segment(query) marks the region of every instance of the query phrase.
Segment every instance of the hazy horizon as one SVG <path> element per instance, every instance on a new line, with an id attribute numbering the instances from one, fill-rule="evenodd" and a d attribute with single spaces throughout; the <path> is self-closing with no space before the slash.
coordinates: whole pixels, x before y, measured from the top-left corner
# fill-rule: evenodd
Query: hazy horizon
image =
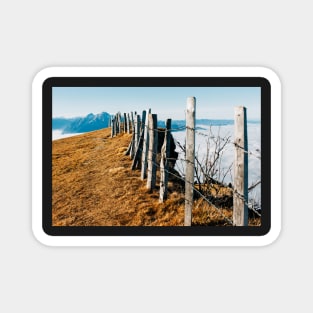
<path id="1" fill-rule="evenodd" d="M 247 109 L 247 119 L 252 120 L 260 120 L 261 112 L 261 92 L 260 87 L 53 87 L 52 96 L 52 112 L 53 118 L 70 118 L 83 117 L 91 113 L 96 114 L 106 112 L 113 115 L 119 111 L 122 113 L 127 113 L 136 111 L 141 114 L 142 111 L 151 108 L 152 113 L 158 114 L 158 119 L 163 120 L 169 118 L 176 120 L 181 120 L 185 119 L 185 114 L 187 97 L 192 96 L 196 97 L 196 119 L 233 119 L 234 111 L 234 106 L 245 106 Z"/>

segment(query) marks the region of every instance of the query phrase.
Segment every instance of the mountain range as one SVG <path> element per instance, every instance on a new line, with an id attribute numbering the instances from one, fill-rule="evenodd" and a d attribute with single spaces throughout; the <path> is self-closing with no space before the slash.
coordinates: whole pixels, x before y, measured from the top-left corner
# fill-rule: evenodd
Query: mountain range
<path id="1" fill-rule="evenodd" d="M 108 112 L 101 112 L 103 113 L 95 114 L 91 113 L 84 117 L 68 118 L 61 117 L 57 117 L 52 119 L 52 130 L 62 130 L 62 134 L 75 133 L 81 133 L 88 132 L 105 128 L 109 127 L 109 123 L 111 116 Z M 200 125 L 195 128 L 197 129 L 202 129 L 201 125 L 221 126 L 226 125 L 231 125 L 235 122 L 233 120 L 219 119 L 220 120 L 208 119 L 196 119 L 196 125 Z M 172 120 L 172 131 L 178 131 L 184 128 L 186 124 L 186 120 Z M 165 127 L 165 122 L 159 119 L 158 123 L 158 127 Z"/>
<path id="2" fill-rule="evenodd" d="M 101 112 L 103 113 L 95 114 L 91 113 L 84 117 L 68 118 L 58 117 L 52 119 L 52 129 L 54 130 L 61 129 L 63 134 L 72 133 L 82 133 L 97 130 L 108 127 L 111 115 L 106 112 Z"/>

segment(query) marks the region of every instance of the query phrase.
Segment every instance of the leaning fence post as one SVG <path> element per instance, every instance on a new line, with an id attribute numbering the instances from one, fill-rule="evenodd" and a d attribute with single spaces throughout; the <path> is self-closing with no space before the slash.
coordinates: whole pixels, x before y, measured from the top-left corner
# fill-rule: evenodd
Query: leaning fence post
<path id="1" fill-rule="evenodd" d="M 143 126 L 141 126 L 139 130 L 140 131 L 140 135 L 138 140 L 137 145 L 135 152 L 133 161 L 131 169 L 133 170 L 137 167 L 140 167 L 141 163 L 140 165 L 141 160 L 143 144 L 144 130 Z M 145 109 L 142 113 L 142 124 L 145 124 L 146 117 L 146 113 Z M 139 122 L 140 124 L 140 120 L 139 118 Z"/>
<path id="2" fill-rule="evenodd" d="M 144 128 L 143 148 L 142 155 L 141 175 L 141 177 L 142 181 L 143 180 L 146 178 L 147 167 L 147 163 L 149 144 L 149 125 L 148 127 L 149 118 L 146 118 Z M 149 109 L 148 112 L 148 117 L 151 112 L 151 109 Z"/>
<path id="3" fill-rule="evenodd" d="M 133 128 L 134 134 L 134 139 L 132 144 L 131 153 L 130 152 L 131 159 L 133 159 L 137 150 L 138 145 L 139 141 L 139 137 L 140 121 L 140 116 L 135 114 L 134 123 L 134 130 Z"/>
<path id="4" fill-rule="evenodd" d="M 134 145 L 134 150 L 136 149 L 137 143 L 137 135 L 138 131 L 137 124 L 138 126 L 138 121 L 137 117 L 138 117 L 135 113 L 134 120 L 134 129 L 133 129 L 135 134 Z"/>
<path id="5" fill-rule="evenodd" d="M 150 192 L 151 191 L 155 188 L 156 180 L 156 162 L 157 148 L 158 142 L 157 121 L 157 115 L 155 114 L 149 114 L 148 118 L 149 120 L 149 141 L 148 162 L 148 167 L 147 184 L 147 188 Z"/>
<path id="6" fill-rule="evenodd" d="M 194 181 L 195 155 L 195 121 L 196 101 L 196 97 L 187 97 L 186 120 L 186 163 L 185 186 L 185 215 L 184 226 L 191 226 L 192 218 L 193 196 Z"/>
<path id="7" fill-rule="evenodd" d="M 135 152 L 139 143 L 140 131 L 140 116 L 141 115 L 137 114 L 135 120 Z"/>
<path id="8" fill-rule="evenodd" d="M 166 128 L 164 136 L 164 142 L 161 149 L 161 153 L 160 172 L 160 196 L 159 201 L 162 202 L 167 198 L 168 176 L 168 172 L 169 168 L 168 165 L 168 161 L 170 150 L 170 136 L 171 130 L 170 132 L 171 126 L 171 119 L 167 119 L 166 122 Z"/>
<path id="9" fill-rule="evenodd" d="M 248 208 L 247 204 L 248 198 L 248 153 L 247 155 L 248 148 L 247 131 L 246 108 L 242 106 L 237 106 L 239 107 L 235 107 L 235 117 L 234 121 L 235 131 L 235 141 L 234 139 L 235 147 L 234 174 L 234 184 L 233 207 L 233 226 L 248 226 Z"/>

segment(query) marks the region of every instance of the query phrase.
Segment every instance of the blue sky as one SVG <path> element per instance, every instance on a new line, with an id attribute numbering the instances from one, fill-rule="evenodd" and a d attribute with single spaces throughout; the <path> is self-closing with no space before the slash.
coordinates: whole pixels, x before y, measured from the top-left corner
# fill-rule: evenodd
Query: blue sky
<path id="1" fill-rule="evenodd" d="M 234 106 L 245 106 L 247 109 L 247 116 L 248 120 L 260 120 L 261 96 L 261 89 L 258 87 L 53 87 L 53 117 L 73 117 L 84 116 L 90 113 L 96 114 L 102 112 L 107 112 L 114 115 L 117 112 L 126 113 L 133 111 L 141 112 L 150 108 L 152 112 L 158 114 L 158 119 L 163 120 L 167 118 L 178 119 L 184 119 L 185 115 L 186 103 L 187 97 L 192 96 L 196 97 L 196 118 L 219 119 L 233 119 L 234 111 Z"/>

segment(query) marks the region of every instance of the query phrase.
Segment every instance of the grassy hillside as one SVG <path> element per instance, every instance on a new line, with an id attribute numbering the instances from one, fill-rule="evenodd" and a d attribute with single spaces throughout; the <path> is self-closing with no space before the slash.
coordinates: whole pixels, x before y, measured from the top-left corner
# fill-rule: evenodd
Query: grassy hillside
<path id="1" fill-rule="evenodd" d="M 104 129 L 85 134 L 53 141 L 52 148 L 52 214 L 53 226 L 183 226 L 184 217 L 184 196 L 181 185 L 169 178 L 169 198 L 163 203 L 159 203 L 158 179 L 156 190 L 151 193 L 146 190 L 146 181 L 140 180 L 140 170 L 131 171 L 131 165 L 132 161 L 129 156 L 124 155 L 131 138 L 130 134 L 121 134 L 114 138 L 110 138 L 110 129 Z M 224 215 L 231 219 L 232 212 L 230 209 L 217 210 L 211 207 L 201 199 L 197 199 L 194 204 L 193 217 L 193 225 L 227 225 Z M 250 219 L 250 225 L 257 225 L 261 222 L 257 219 Z"/>

